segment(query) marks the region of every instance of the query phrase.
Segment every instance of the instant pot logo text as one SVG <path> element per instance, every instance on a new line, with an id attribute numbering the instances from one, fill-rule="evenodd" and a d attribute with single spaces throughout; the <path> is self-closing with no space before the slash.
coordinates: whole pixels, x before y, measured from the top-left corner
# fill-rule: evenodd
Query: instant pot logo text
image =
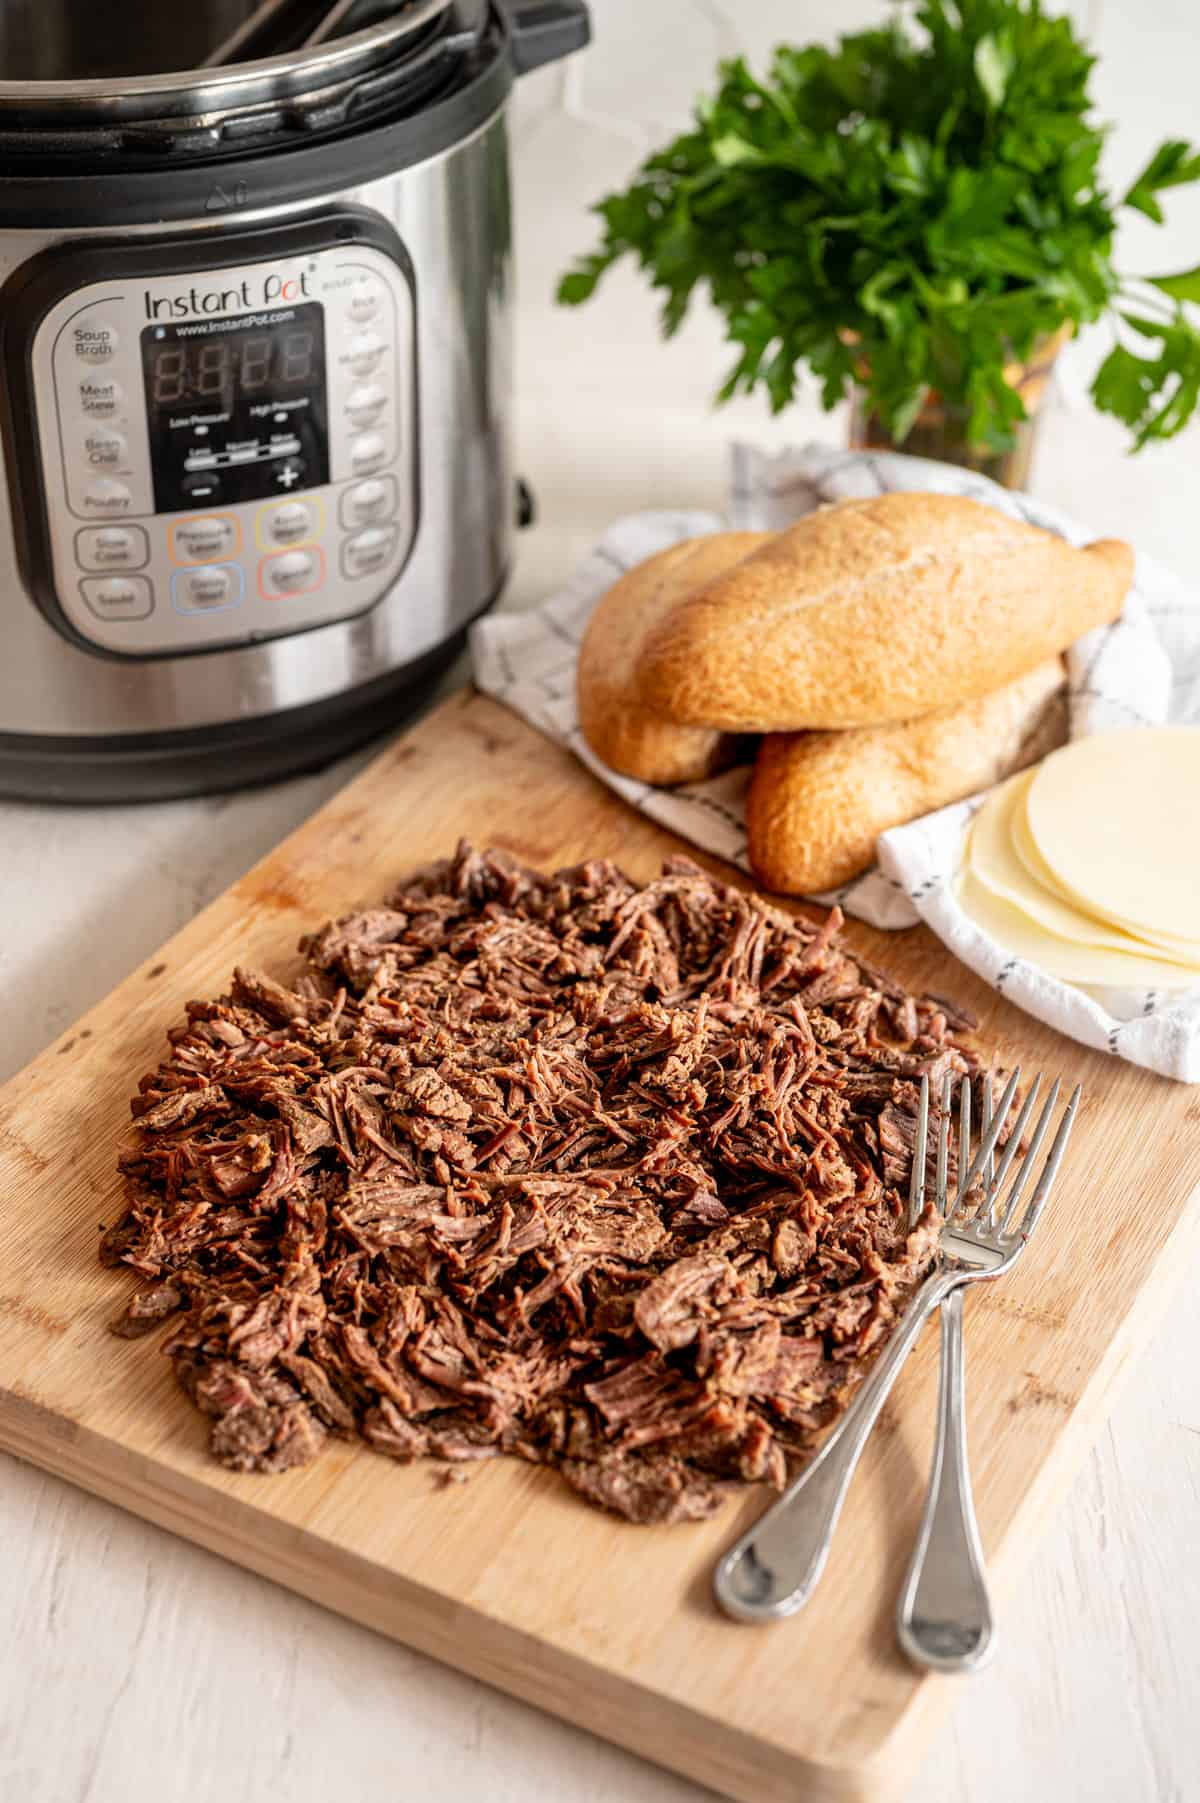
<path id="1" fill-rule="evenodd" d="M 220 315 L 252 308 L 298 301 L 310 295 L 308 270 L 296 275 L 286 275 L 276 272 L 267 273 L 258 283 L 245 278 L 231 286 L 222 288 L 192 288 L 185 293 L 163 296 L 146 289 L 144 297 L 146 319 L 157 320 Z"/>

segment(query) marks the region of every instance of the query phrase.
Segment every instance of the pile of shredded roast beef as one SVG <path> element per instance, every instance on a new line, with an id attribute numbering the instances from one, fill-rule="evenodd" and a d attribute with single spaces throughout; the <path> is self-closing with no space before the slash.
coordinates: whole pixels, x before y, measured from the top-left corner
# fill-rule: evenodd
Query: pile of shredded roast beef
<path id="1" fill-rule="evenodd" d="M 722 1480 L 781 1484 L 839 1411 L 934 1250 L 930 1218 L 907 1231 L 907 1196 L 919 1078 L 976 1072 L 979 1058 L 956 1034 L 974 1024 L 943 1001 L 902 992 L 839 944 L 837 910 L 818 931 L 677 859 L 644 888 L 604 861 L 545 876 L 466 846 L 371 909 L 333 922 L 302 943 L 307 966 L 292 988 L 241 970 L 221 1000 L 194 1003 L 132 1105 L 138 1144 L 122 1158 L 129 1209 L 104 1235 L 102 1256 L 149 1279 L 116 1328 L 133 1335 L 175 1317 L 166 1345 L 182 1386 L 210 1419 L 214 1455 L 239 1471 L 280 1471 L 313 1459 L 329 1435 L 358 1436 L 396 1459 L 472 1460 L 507 1453 L 554 1465 L 585 1498 L 642 1523 L 702 1518 L 716 1508 Z"/>

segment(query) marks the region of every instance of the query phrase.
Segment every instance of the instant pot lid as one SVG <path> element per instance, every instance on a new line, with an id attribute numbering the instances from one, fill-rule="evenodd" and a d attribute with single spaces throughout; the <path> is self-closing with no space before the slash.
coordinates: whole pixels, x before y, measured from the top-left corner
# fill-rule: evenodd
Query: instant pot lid
<path id="1" fill-rule="evenodd" d="M 90 134 L 99 142 L 148 134 L 173 143 L 190 134 L 204 142 L 252 139 L 285 128 L 324 129 L 354 112 L 421 99 L 452 76 L 454 66 L 476 46 L 487 24 L 487 0 L 188 0 L 184 6 L 134 5 L 131 0 L 4 0 L 0 10 L 0 128 L 7 149 L 21 132 L 29 134 L 28 151 L 44 150 L 55 137 L 64 148 Z"/>

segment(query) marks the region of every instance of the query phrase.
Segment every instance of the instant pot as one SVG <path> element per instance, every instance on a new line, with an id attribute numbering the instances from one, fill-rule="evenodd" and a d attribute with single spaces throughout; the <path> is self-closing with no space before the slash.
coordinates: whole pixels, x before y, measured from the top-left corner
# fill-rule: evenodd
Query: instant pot
<path id="1" fill-rule="evenodd" d="M 583 0 L 253 0 L 136 7 L 127 0 L 6 0 L 0 11 L 0 791 L 37 798 L 122 799 L 232 786 L 312 765 L 377 732 L 460 646 L 467 626 L 501 591 L 523 497 L 510 462 L 510 204 L 505 111 L 514 76 L 587 42 Z"/>

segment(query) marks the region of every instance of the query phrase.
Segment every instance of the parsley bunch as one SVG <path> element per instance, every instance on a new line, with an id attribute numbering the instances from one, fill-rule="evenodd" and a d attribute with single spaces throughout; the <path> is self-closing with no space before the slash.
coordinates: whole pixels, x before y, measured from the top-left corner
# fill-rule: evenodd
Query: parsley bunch
<path id="1" fill-rule="evenodd" d="M 599 202 L 603 243 L 562 278 L 558 299 L 573 306 L 590 298 L 604 272 L 625 255 L 634 257 L 663 296 L 664 334 L 677 330 L 697 289 L 708 289 L 738 356 L 718 399 L 764 385 L 774 412 L 790 403 L 801 363 L 816 375 L 827 410 L 861 379 L 869 405 L 897 441 L 904 440 L 931 390 L 965 415 L 968 442 L 1003 451 L 1025 409 L 1003 372 L 1051 333 L 1110 317 L 1117 339 L 1092 385 L 1095 402 L 1132 428 L 1135 448 L 1180 431 L 1200 399 L 1200 336 L 1184 305 L 1200 299 L 1200 270 L 1130 282 L 1117 274 L 1111 259 L 1116 211 L 1126 205 L 1161 223 L 1160 192 L 1200 179 L 1200 153 L 1182 141 L 1165 142 L 1120 200 L 1107 190 L 1098 171 L 1105 130 L 1091 121 L 1088 83 L 1094 62 L 1067 19 L 1047 17 L 1037 0 L 919 0 L 911 21 L 843 37 L 834 49 L 780 47 L 763 81 L 740 58 L 721 64 L 717 93 L 696 105 L 693 127 L 647 160 L 628 189 Z"/>

